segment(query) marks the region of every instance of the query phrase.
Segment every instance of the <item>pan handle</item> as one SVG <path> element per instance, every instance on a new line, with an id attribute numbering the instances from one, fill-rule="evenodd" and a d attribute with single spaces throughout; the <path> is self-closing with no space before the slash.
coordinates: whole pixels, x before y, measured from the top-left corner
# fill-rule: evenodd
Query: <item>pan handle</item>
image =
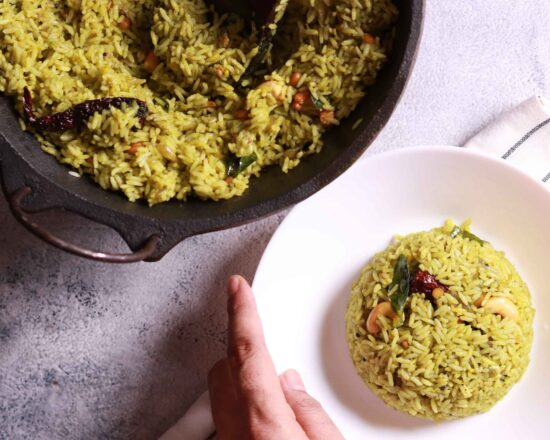
<path id="1" fill-rule="evenodd" d="M 28 213 L 22 207 L 23 200 L 32 193 L 32 189 L 28 186 L 23 186 L 8 197 L 10 208 L 15 218 L 27 229 L 35 235 L 50 244 L 60 249 L 75 255 L 97 261 L 113 263 L 132 263 L 141 261 L 147 259 L 153 255 L 160 240 L 159 235 L 153 235 L 148 238 L 144 246 L 136 252 L 124 254 L 105 253 L 84 248 L 84 247 L 70 243 L 54 235 L 50 232 L 31 220 Z"/>

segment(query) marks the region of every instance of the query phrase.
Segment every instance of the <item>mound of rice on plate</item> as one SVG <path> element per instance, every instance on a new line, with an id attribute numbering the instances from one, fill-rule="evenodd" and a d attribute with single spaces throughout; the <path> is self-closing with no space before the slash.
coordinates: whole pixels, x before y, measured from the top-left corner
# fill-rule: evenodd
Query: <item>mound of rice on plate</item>
<path id="1" fill-rule="evenodd" d="M 504 254 L 470 232 L 468 223 L 459 228 L 448 220 L 444 227 L 400 237 L 384 251 L 376 254 L 363 270 L 353 287 L 346 316 L 346 334 L 351 355 L 356 368 L 363 381 L 389 406 L 412 415 L 437 420 L 455 419 L 487 411 L 519 381 L 528 366 L 533 334 L 534 311 L 527 286 Z"/>
<path id="2" fill-rule="evenodd" d="M 130 201 L 145 199 L 151 205 L 173 199 L 184 200 L 191 196 L 203 199 L 221 200 L 241 195 L 248 187 L 251 176 L 258 176 L 263 168 L 270 165 L 280 166 L 285 172 L 297 166 L 303 156 L 321 151 L 323 132 L 350 114 L 361 99 L 384 63 L 397 10 L 390 0 L 291 0 L 272 53 L 250 89 L 239 93 L 234 86 L 257 51 L 258 31 L 237 17 L 212 13 L 201 0 L 0 0 L 0 91 L 18 99 L 17 109 L 22 112 L 22 95 L 27 86 L 33 100 L 37 117 L 64 111 L 85 101 L 108 97 L 124 97 L 139 100 L 147 105 L 148 115 L 142 126 L 136 117 L 137 107 L 130 103 L 96 112 L 77 128 L 59 132 L 40 130 L 22 119 L 22 126 L 35 132 L 44 150 L 82 174 L 90 174 L 103 188 L 122 191 Z"/>

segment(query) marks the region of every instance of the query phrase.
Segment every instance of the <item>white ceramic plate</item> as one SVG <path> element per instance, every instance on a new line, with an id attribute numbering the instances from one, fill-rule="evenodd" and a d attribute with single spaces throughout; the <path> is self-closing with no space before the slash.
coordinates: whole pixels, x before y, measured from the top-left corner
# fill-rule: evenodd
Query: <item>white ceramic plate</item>
<path id="1" fill-rule="evenodd" d="M 346 439 L 399 439 L 403 438 L 442 439 L 545 439 L 550 425 L 550 295 L 550 192 L 542 185 L 500 160 L 462 149 L 450 147 L 423 147 L 404 149 L 372 157 L 358 163 L 334 183 L 293 209 L 277 231 L 265 252 L 253 282 L 269 348 L 279 372 L 293 367 L 301 371 L 309 392 L 318 398 L 342 431 Z M 521 382 L 515 385 L 509 394 L 488 413 L 453 422 L 437 423 L 412 417 L 387 408 L 358 378 L 348 353 L 344 331 L 344 314 L 350 289 L 360 270 L 375 253 L 385 248 L 396 233 L 404 234 L 440 226 L 448 217 L 460 222 L 468 218 L 473 218 L 473 231 L 506 253 L 530 288 L 536 310 L 535 337 L 530 366 Z"/>

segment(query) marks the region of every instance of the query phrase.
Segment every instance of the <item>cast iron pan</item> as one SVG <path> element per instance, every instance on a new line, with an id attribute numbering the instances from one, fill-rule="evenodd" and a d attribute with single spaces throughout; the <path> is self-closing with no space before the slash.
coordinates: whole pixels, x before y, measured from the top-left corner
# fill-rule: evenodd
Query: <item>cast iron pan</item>
<path id="1" fill-rule="evenodd" d="M 396 31 L 396 41 L 388 63 L 381 72 L 377 81 L 368 91 L 367 97 L 347 120 L 327 133 L 322 154 L 309 156 L 294 170 L 287 174 L 274 167 L 263 171 L 261 178 L 252 180 L 249 190 L 241 197 L 221 202 L 208 202 L 192 200 L 185 203 L 169 202 L 151 208 L 143 203 L 129 203 L 122 194 L 103 190 L 89 178 L 75 178 L 68 174 L 69 170 L 41 150 L 34 137 L 20 129 L 12 100 L 0 96 L 0 163 L 3 188 L 14 216 L 29 230 L 49 243 L 74 254 L 96 260 L 119 263 L 141 261 L 158 261 L 174 246 L 190 236 L 235 226 L 272 214 L 308 197 L 332 181 L 347 169 L 373 141 L 390 117 L 403 91 L 412 68 L 421 34 L 424 4 L 424 0 L 402 0 L 396 2 L 401 13 Z M 118 231 L 133 252 L 126 254 L 112 254 L 88 250 L 60 239 L 32 221 L 29 214 L 54 208 L 68 210 L 111 227 Z M 355 130 L 350 129 L 357 118 L 363 118 L 363 123 Z"/>

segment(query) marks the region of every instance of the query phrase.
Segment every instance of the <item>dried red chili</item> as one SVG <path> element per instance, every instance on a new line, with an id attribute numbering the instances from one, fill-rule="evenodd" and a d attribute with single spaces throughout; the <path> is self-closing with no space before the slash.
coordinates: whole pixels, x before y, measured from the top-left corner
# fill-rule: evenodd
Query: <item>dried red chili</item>
<path id="1" fill-rule="evenodd" d="M 37 118 L 33 112 L 32 97 L 28 88 L 24 88 L 24 115 L 27 122 L 34 128 L 41 131 L 55 131 L 60 132 L 81 127 L 86 120 L 96 113 L 112 107 L 121 108 L 123 104 L 129 105 L 136 103 L 138 106 L 137 118 L 142 126 L 148 113 L 148 108 L 145 102 L 139 100 L 134 98 L 121 97 L 107 98 L 86 101 L 76 105 L 65 111 Z"/>
<path id="2" fill-rule="evenodd" d="M 410 284 L 411 292 L 426 293 L 424 294 L 430 295 L 434 289 L 439 287 L 445 291 L 448 291 L 448 287 L 439 282 L 433 275 L 428 272 L 419 270 L 411 277 Z"/>

